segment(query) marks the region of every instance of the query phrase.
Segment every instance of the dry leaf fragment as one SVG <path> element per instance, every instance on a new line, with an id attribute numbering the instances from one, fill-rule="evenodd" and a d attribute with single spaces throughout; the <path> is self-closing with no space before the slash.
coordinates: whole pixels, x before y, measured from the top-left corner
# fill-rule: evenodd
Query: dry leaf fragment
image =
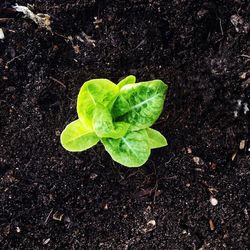
<path id="1" fill-rule="evenodd" d="M 19 5 L 16 5 L 12 7 L 18 12 L 20 12 L 22 13 L 28 18 L 35 22 L 35 23 L 41 27 L 46 28 L 46 29 L 51 31 L 51 27 L 50 26 L 51 22 L 50 17 L 48 14 L 38 13 L 39 14 L 34 14 L 28 7 Z"/>

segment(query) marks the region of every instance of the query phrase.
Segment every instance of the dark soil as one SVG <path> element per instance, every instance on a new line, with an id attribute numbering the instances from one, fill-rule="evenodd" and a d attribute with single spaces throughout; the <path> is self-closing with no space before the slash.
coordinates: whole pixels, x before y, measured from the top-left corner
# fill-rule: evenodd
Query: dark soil
<path id="1" fill-rule="evenodd" d="M 0 2 L 0 23 L 6 38 L 0 41 L 0 203 L 0 249 L 147 249 L 174 249 L 249 249 L 249 198 L 250 152 L 249 147 L 250 89 L 250 1 L 238 0 L 203 1 L 195 0 L 119 0 L 115 1 L 81 0 L 55 0 L 5 1 Z M 169 147 L 153 151 L 149 161 L 142 168 L 130 169 L 114 163 L 101 145 L 82 153 L 69 153 L 60 146 L 59 136 L 65 125 L 76 118 L 76 97 L 83 82 L 92 78 L 108 78 L 115 82 L 129 74 L 135 74 L 139 80 L 161 79 L 170 85 L 165 108 L 155 127 L 168 138 Z M 20 13 L 15 13 L 10 5 L 15 3 L 22 5 L 33 4 L 33 12 L 51 15 L 51 32 L 38 26 Z M 219 201 L 215 207 L 210 202 L 212 196 Z M 90 36 L 87 40 L 82 32 Z"/>

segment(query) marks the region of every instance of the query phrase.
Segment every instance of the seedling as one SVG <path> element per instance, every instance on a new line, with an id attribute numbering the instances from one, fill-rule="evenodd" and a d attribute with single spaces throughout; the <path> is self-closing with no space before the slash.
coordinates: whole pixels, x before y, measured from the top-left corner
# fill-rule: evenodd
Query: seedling
<path id="1" fill-rule="evenodd" d="M 93 79 L 84 83 L 80 90 L 77 101 L 77 107 L 78 119 L 66 126 L 61 135 L 61 144 L 67 151 L 77 152 L 89 149 L 100 141 L 104 146 L 106 150 L 116 162 L 128 167 L 138 167 L 143 165 L 148 159 L 150 155 L 151 149 L 167 146 L 167 141 L 161 133 L 154 129 L 150 128 L 159 117 L 162 111 L 165 97 L 168 87 L 163 81 L 158 80 L 136 83 L 136 78 L 131 75 L 116 84 L 106 79 Z"/>

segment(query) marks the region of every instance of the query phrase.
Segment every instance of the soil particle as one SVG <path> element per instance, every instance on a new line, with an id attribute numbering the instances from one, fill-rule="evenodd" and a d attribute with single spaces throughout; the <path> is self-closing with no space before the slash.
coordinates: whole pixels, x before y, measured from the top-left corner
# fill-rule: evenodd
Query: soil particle
<path id="1" fill-rule="evenodd" d="M 230 0 L 210 1 L 165 1 L 131 0 L 125 1 L 73 0 L 29 1 L 33 13 L 43 13 L 50 16 L 50 31 L 13 10 L 12 4 L 27 5 L 27 1 L 21 0 L 0 2 L 0 25 L 5 37 L 0 40 L 0 198 L 1 205 L 0 218 L 0 249 L 145 249 L 249 249 L 249 169 L 250 155 L 248 142 L 250 137 L 249 122 L 250 92 L 249 75 L 250 69 L 249 20 L 250 6 L 249 1 Z M 153 150 L 150 159 L 142 168 L 136 169 L 125 168 L 113 162 L 100 144 L 83 153 L 69 153 L 60 146 L 59 135 L 65 126 L 76 118 L 76 97 L 83 82 L 93 78 L 108 78 L 115 82 L 130 74 L 135 74 L 139 81 L 160 78 L 169 84 L 169 90 L 163 112 L 154 127 L 167 136 L 169 147 Z M 211 195 L 218 199 L 218 205 L 212 206 L 209 201 Z M 57 212 L 63 215 L 61 221 L 53 220 L 53 214 Z M 147 223 L 154 226 L 145 234 L 141 229 L 148 228 Z M 242 139 L 246 142 L 243 150 L 238 149 Z M 208 191 L 213 187 L 220 192 Z M 242 72 L 247 72 L 245 76 L 240 78 Z"/>

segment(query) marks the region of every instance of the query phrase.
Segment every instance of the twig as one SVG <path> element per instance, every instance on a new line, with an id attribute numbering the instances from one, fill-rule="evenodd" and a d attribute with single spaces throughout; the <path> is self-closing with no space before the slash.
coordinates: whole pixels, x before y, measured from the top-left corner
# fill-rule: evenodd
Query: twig
<path id="1" fill-rule="evenodd" d="M 217 18 L 219 19 L 220 28 L 222 36 L 224 35 L 224 31 L 223 30 L 221 18 Z"/>
<path id="2" fill-rule="evenodd" d="M 17 59 L 25 55 L 23 54 L 21 54 L 13 58 L 9 61 L 6 63 L 6 67 L 7 66 L 12 62 Z"/>
<path id="3" fill-rule="evenodd" d="M 66 88 L 65 84 L 58 80 L 53 77 L 50 76 L 49 78 L 59 84 L 65 88 Z"/>
<path id="4" fill-rule="evenodd" d="M 44 225 L 46 225 L 49 218 L 53 211 L 53 209 L 51 209 L 51 210 L 46 218 L 44 222 Z"/>
<path id="5" fill-rule="evenodd" d="M 245 57 L 250 59 L 250 56 L 245 54 L 242 54 L 241 57 Z"/>

